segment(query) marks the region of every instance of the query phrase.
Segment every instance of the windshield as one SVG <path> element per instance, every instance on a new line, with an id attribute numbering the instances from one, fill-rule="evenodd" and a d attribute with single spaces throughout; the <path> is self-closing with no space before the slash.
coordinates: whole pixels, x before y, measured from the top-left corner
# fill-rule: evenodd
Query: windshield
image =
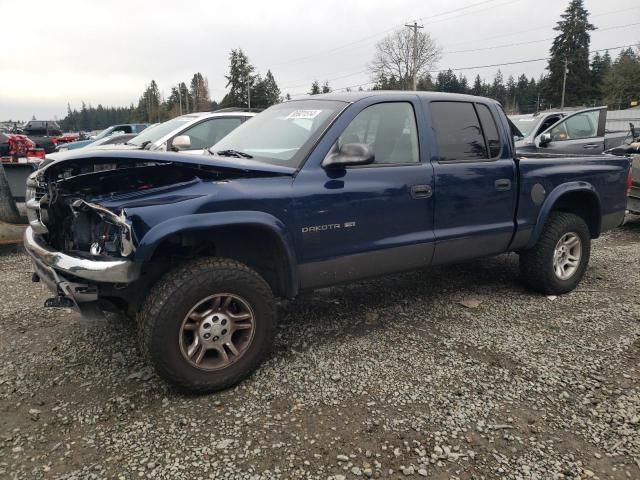
<path id="1" fill-rule="evenodd" d="M 185 126 L 189 123 L 201 117 L 192 115 L 191 115 L 184 115 L 167 121 L 153 127 L 146 128 L 143 132 L 127 142 L 128 145 L 141 146 L 146 143 L 154 143 L 175 130 Z"/>
<path id="2" fill-rule="evenodd" d="M 113 131 L 115 127 L 111 126 L 113 127 L 108 127 L 108 128 L 102 131 L 97 135 L 96 134 L 95 140 L 98 140 L 103 138 L 107 136 Z"/>
<path id="3" fill-rule="evenodd" d="M 301 100 L 285 102 L 271 107 L 237 128 L 209 149 L 212 154 L 228 155 L 233 152 L 252 156 L 255 160 L 273 164 L 294 167 L 298 167 L 302 162 L 317 139 L 345 105 L 345 102 L 322 100 Z"/>
<path id="4" fill-rule="evenodd" d="M 525 137 L 529 135 L 533 131 L 540 121 L 540 117 L 527 116 L 521 117 L 513 116 L 509 118 L 512 119 L 511 120 Z"/>

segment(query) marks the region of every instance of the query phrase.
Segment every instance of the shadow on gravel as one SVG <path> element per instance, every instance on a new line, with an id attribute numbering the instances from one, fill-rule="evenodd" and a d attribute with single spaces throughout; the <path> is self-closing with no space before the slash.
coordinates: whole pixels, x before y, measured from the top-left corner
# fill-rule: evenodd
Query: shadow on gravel
<path id="1" fill-rule="evenodd" d="M 424 271 L 395 275 L 373 280 L 318 290 L 281 304 L 279 310 L 279 332 L 273 356 L 292 348 L 296 350 L 313 348 L 338 340 L 346 335 L 362 336 L 374 331 L 382 335 L 396 335 L 399 323 L 424 331 L 437 333 L 439 323 L 448 318 L 447 309 L 466 297 L 521 292 L 525 291 L 519 280 L 517 255 L 505 255 L 462 264 L 430 268 Z"/>

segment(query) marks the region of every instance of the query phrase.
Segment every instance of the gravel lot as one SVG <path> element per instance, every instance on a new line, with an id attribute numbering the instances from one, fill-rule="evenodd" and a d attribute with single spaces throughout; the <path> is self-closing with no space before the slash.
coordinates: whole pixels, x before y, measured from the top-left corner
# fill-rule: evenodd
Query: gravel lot
<path id="1" fill-rule="evenodd" d="M 236 388 L 210 396 L 184 397 L 169 389 L 145 366 L 136 348 L 134 324 L 122 318 L 90 323 L 67 310 L 44 309 L 41 304 L 48 295 L 43 286 L 30 283 L 30 265 L 24 254 L 5 251 L 0 255 L 0 478 L 188 478 L 317 478 L 321 479 L 380 478 L 640 478 L 640 221 L 636 221 L 595 241 L 590 268 L 578 291 L 556 299 L 529 293 L 518 281 L 517 256 L 509 255 L 325 290 L 281 305 L 279 334 L 271 357 L 256 374 Z"/>

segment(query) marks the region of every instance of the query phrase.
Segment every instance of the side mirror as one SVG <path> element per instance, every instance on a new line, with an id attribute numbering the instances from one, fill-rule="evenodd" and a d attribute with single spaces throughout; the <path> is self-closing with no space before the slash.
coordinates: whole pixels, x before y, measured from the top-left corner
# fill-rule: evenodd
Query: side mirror
<path id="1" fill-rule="evenodd" d="M 336 168 L 343 168 L 347 166 L 358 165 L 364 165 L 373 163 L 375 159 L 374 153 L 368 145 L 359 143 L 349 143 L 338 147 L 336 144 L 322 162 L 322 166 L 327 169 Z"/>
<path id="2" fill-rule="evenodd" d="M 538 142 L 541 144 L 539 145 L 544 147 L 552 141 L 552 138 L 551 133 L 547 132 L 544 133 L 540 135 L 540 141 Z"/>
<path id="3" fill-rule="evenodd" d="M 174 138 L 172 142 L 172 149 L 177 151 L 189 149 L 191 147 L 191 143 L 190 138 L 188 135 L 179 135 Z"/>

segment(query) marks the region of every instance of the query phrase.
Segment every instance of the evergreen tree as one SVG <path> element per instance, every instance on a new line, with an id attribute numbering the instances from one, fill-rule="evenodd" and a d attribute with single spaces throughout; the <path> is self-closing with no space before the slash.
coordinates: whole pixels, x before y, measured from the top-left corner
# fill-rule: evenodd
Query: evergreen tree
<path id="1" fill-rule="evenodd" d="M 241 107 L 246 106 L 248 102 L 247 93 L 247 85 L 254 84 L 254 77 L 253 73 L 255 69 L 250 63 L 248 58 L 241 49 L 233 49 L 230 54 L 229 58 L 230 62 L 229 70 L 229 74 L 224 77 L 227 79 L 226 87 L 230 87 L 229 91 L 225 96 L 221 102 L 221 107 Z"/>
<path id="2" fill-rule="evenodd" d="M 434 90 L 435 87 L 433 83 L 432 78 L 430 73 L 428 73 L 418 79 L 417 84 L 417 90 L 420 91 L 429 91 Z"/>
<path id="3" fill-rule="evenodd" d="M 324 80 L 326 81 L 323 83 L 321 92 L 324 93 L 329 93 L 331 92 L 331 88 L 330 88 L 328 80 Z"/>
<path id="4" fill-rule="evenodd" d="M 611 59 L 607 51 L 602 57 L 598 52 L 596 52 L 591 62 L 591 88 L 592 86 L 591 94 L 593 103 L 599 103 L 603 101 L 605 96 L 604 85 L 605 78 L 611 66 Z"/>
<path id="5" fill-rule="evenodd" d="M 266 108 L 279 102 L 280 100 L 280 91 L 270 70 L 268 71 L 264 79 L 259 75 L 256 76 L 254 86 L 251 92 L 251 101 L 252 107 L 261 108 Z"/>
<path id="6" fill-rule="evenodd" d="M 632 47 L 621 51 L 618 57 L 608 70 L 605 78 L 604 89 L 606 93 L 606 100 L 608 104 L 615 108 L 628 108 L 633 103 L 637 104 L 640 100 L 640 54 L 634 51 Z"/>
<path id="7" fill-rule="evenodd" d="M 589 67 L 589 59 L 590 31 L 595 30 L 595 26 L 588 22 L 588 12 L 584 7 L 583 0 L 571 0 L 554 29 L 559 32 L 553 42 L 550 52 L 550 58 L 548 64 L 549 75 L 547 87 L 547 95 L 554 104 L 561 104 L 563 80 L 565 69 L 565 60 L 568 69 L 565 93 L 565 105 L 577 106 L 587 102 L 592 91 Z"/>
<path id="8" fill-rule="evenodd" d="M 504 84 L 503 77 L 500 68 L 496 74 L 493 82 L 490 88 L 489 96 L 493 98 L 499 102 L 503 105 L 505 105 L 506 95 L 506 88 Z"/>
<path id="9" fill-rule="evenodd" d="M 192 110 L 196 112 L 204 111 L 208 111 L 210 107 L 210 102 L 208 84 L 208 80 L 202 76 L 201 72 L 198 72 L 193 75 L 190 85 L 190 92 L 192 100 Z"/>
<path id="10" fill-rule="evenodd" d="M 510 75 L 506 82 L 505 97 L 505 109 L 507 112 L 512 114 L 518 111 L 516 99 L 517 86 L 513 75 Z"/>
<path id="11" fill-rule="evenodd" d="M 467 94 L 469 91 L 468 81 L 466 77 L 462 74 L 460 74 L 458 79 L 459 87 L 459 93 Z"/>
<path id="12" fill-rule="evenodd" d="M 446 92 L 453 93 L 460 93 L 460 84 L 458 79 L 451 69 L 439 72 L 436 78 L 435 87 L 436 91 Z"/>
<path id="13" fill-rule="evenodd" d="M 142 96 L 140 97 L 136 111 L 136 118 L 141 121 L 145 121 L 149 123 L 153 123 L 161 121 L 161 101 L 160 94 L 156 81 L 152 80 L 149 86 L 145 90 Z"/>
<path id="14" fill-rule="evenodd" d="M 476 75 L 473 86 L 471 89 L 471 94 L 474 95 L 479 96 L 483 95 L 483 86 L 481 78 L 479 75 Z"/>
<path id="15" fill-rule="evenodd" d="M 309 93 L 311 95 L 315 95 L 320 93 L 321 91 L 319 83 L 317 80 L 313 80 L 315 81 L 312 83 L 311 89 Z"/>

